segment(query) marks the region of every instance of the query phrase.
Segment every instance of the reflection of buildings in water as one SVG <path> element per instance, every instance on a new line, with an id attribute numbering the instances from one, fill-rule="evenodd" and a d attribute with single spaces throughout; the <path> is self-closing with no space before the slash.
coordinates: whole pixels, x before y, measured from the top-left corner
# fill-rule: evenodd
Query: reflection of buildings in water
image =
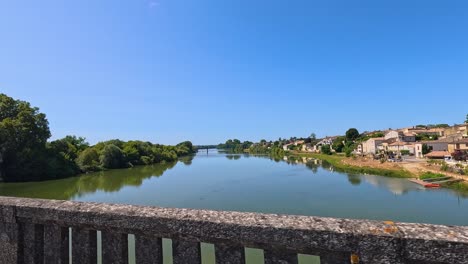
<path id="1" fill-rule="evenodd" d="M 396 195 L 401 195 L 406 193 L 412 190 L 420 190 L 422 189 L 418 186 L 404 179 L 392 178 L 380 176 L 366 175 L 362 175 L 361 177 L 365 179 L 365 181 L 376 187 L 387 189 L 391 192 Z"/>

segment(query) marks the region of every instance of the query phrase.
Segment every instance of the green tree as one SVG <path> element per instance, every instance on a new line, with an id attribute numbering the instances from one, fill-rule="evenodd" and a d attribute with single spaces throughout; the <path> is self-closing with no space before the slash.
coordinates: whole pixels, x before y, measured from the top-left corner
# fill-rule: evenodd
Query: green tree
<path id="1" fill-rule="evenodd" d="M 85 138 L 73 136 L 66 136 L 65 138 L 57 140 L 50 142 L 49 147 L 50 148 L 64 156 L 67 160 L 74 161 L 82 151 L 89 147 L 89 145 L 86 141 Z"/>
<path id="2" fill-rule="evenodd" d="M 44 179 L 47 174 L 47 157 L 46 143 L 51 134 L 48 126 L 48 122 L 45 114 L 39 112 L 38 107 L 33 107 L 27 102 L 13 99 L 4 94 L 0 94 L 0 178 L 7 181 L 30 180 L 37 180 Z"/>
<path id="3" fill-rule="evenodd" d="M 344 152 L 343 151 L 344 147 L 345 147 L 344 143 L 346 139 L 345 137 L 337 137 L 333 142 L 332 144 L 332 148 L 338 153 Z"/>
<path id="4" fill-rule="evenodd" d="M 322 145 L 321 148 L 321 153 L 324 154 L 328 155 L 332 155 L 332 152 L 330 148 L 330 145 Z"/>
<path id="5" fill-rule="evenodd" d="M 101 154 L 99 158 L 100 160 L 100 165 L 104 168 L 110 169 L 121 168 L 126 167 L 124 154 L 120 148 L 113 144 L 107 144 L 103 149 Z"/>
<path id="6" fill-rule="evenodd" d="M 432 151 L 432 147 L 428 146 L 427 144 L 423 144 L 422 147 L 422 154 L 424 155 L 430 153 Z"/>
<path id="7" fill-rule="evenodd" d="M 99 155 L 95 148 L 88 148 L 79 154 L 79 155 L 76 161 L 76 162 L 79 167 L 81 171 L 85 172 L 92 171 L 96 171 L 100 170 L 99 163 Z"/>
<path id="8" fill-rule="evenodd" d="M 315 133 L 310 133 L 312 134 L 308 137 L 312 140 L 316 140 L 316 134 Z"/>
<path id="9" fill-rule="evenodd" d="M 356 140 L 359 136 L 360 135 L 357 129 L 355 128 L 350 128 L 350 129 L 346 131 L 346 138 L 348 141 L 352 141 Z"/>
<path id="10" fill-rule="evenodd" d="M 467 113 L 465 123 L 467 123 L 468 125 L 468 115 Z"/>

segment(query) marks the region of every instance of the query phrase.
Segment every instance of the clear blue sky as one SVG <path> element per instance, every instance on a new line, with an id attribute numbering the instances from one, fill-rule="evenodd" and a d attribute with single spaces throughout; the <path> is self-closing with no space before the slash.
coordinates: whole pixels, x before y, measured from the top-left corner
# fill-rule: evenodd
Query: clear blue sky
<path id="1" fill-rule="evenodd" d="M 238 138 L 242 140 L 276 139 L 280 137 L 307 136 L 313 131 L 319 136 L 342 134 L 351 126 L 361 131 L 406 126 L 422 123 L 462 123 L 468 111 L 468 2 L 417 0 L 366 1 L 204 0 L 84 0 L 74 1 L 52 0 L 0 1 L 0 91 L 16 98 L 29 101 L 47 114 L 54 139 L 70 134 L 85 136 L 91 143 L 112 138 L 148 140 L 168 144 L 191 139 L 195 144 L 218 143 L 228 138 Z"/>

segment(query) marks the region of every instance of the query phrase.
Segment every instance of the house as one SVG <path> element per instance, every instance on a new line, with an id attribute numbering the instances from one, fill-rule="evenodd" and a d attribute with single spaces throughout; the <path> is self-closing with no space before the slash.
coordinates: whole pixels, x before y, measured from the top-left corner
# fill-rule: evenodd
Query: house
<path id="1" fill-rule="evenodd" d="M 385 140 L 389 140 L 394 139 L 397 141 L 408 142 L 415 142 L 416 140 L 416 133 L 412 132 L 406 132 L 394 130 L 390 130 L 384 135 Z"/>
<path id="2" fill-rule="evenodd" d="M 451 154 L 452 153 L 456 151 L 468 151 L 468 138 L 464 138 L 462 139 L 448 143 L 448 150 Z"/>
<path id="3" fill-rule="evenodd" d="M 409 151 L 410 154 L 414 154 L 415 152 L 415 144 L 413 143 L 404 142 L 400 141 L 399 141 L 388 144 L 384 142 L 385 150 L 395 152 L 402 152 L 400 151 L 405 150 Z"/>
<path id="4" fill-rule="evenodd" d="M 427 141 L 423 141 L 415 143 L 415 153 L 414 153 L 417 158 L 423 158 L 423 154 L 422 151 L 423 145 L 427 145 L 430 150 L 433 151 L 448 151 L 448 146 L 449 140 L 443 139 L 439 139 L 441 140 Z"/>
<path id="5" fill-rule="evenodd" d="M 395 130 L 392 130 L 388 131 L 386 134 L 385 132 L 384 140 L 392 139 L 396 138 L 394 139 L 398 139 L 399 137 L 399 132 Z"/>
<path id="6" fill-rule="evenodd" d="M 455 125 L 451 127 L 447 128 L 445 128 L 444 133 L 445 136 L 456 135 L 460 135 L 460 137 L 467 137 L 468 133 L 468 124 L 461 124 L 459 125 Z"/>
<path id="7" fill-rule="evenodd" d="M 444 134 L 445 128 L 435 128 L 413 127 L 411 128 L 406 128 L 401 131 L 404 133 L 413 133 L 416 135 L 424 134 L 431 135 L 440 136 L 444 136 Z"/>
<path id="8" fill-rule="evenodd" d="M 385 138 L 371 138 L 366 141 L 361 143 L 360 145 L 362 145 L 361 148 L 361 153 L 366 154 L 375 154 L 377 151 L 379 147 L 385 140 Z M 359 150 L 359 145 L 358 148 Z"/>
<path id="9" fill-rule="evenodd" d="M 302 149 L 300 149 L 304 152 L 316 152 L 316 150 L 315 146 L 312 146 L 311 143 L 307 143 L 303 145 L 302 144 Z"/>

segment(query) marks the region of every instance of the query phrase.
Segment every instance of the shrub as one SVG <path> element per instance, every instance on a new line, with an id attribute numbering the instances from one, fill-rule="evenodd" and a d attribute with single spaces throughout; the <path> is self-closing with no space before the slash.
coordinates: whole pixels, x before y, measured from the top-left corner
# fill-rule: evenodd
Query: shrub
<path id="1" fill-rule="evenodd" d="M 401 155 L 410 155 L 410 151 L 408 150 L 402 150 L 400 151 Z"/>
<path id="2" fill-rule="evenodd" d="M 328 155 L 332 155 L 332 152 L 330 148 L 330 145 L 322 145 L 321 148 L 321 153 Z"/>

